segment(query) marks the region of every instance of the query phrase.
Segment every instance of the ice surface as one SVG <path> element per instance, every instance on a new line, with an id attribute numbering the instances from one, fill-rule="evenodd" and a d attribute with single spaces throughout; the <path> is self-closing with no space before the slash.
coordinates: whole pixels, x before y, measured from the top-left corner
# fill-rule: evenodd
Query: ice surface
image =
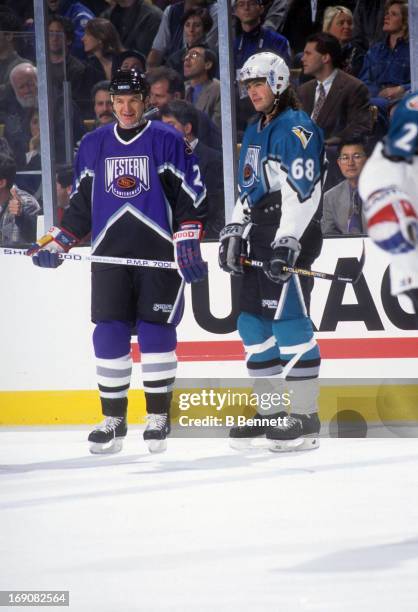
<path id="1" fill-rule="evenodd" d="M 131 428 L 122 453 L 112 456 L 90 456 L 87 449 L 87 429 L 0 429 L 0 589 L 70 589 L 70 612 L 194 611 L 199 612 L 373 612 L 418 612 L 418 439 L 322 439 L 319 451 L 281 455 L 259 450 L 240 454 L 229 449 L 225 439 L 170 439 L 166 454 L 151 457 L 146 451 L 139 428 Z"/>

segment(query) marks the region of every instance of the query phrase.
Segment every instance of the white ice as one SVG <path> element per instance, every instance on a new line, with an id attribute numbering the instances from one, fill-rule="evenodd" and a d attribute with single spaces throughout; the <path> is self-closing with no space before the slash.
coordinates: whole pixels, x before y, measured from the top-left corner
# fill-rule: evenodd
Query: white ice
<path id="1" fill-rule="evenodd" d="M 261 450 L 240 454 L 229 449 L 225 439 L 170 439 L 167 453 L 151 457 L 146 451 L 139 428 L 131 428 L 122 453 L 112 456 L 90 456 L 86 444 L 87 428 L 0 429 L 0 590 L 70 590 L 70 612 L 194 611 L 199 612 L 418 612 L 418 439 L 323 439 L 317 451 L 280 455 Z M 58 609 L 40 607 L 35 610 Z"/>

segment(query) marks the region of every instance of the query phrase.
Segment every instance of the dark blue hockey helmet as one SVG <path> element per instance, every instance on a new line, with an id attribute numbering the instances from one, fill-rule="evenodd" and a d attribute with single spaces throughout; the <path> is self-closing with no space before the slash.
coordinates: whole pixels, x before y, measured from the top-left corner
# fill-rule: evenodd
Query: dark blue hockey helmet
<path id="1" fill-rule="evenodd" d="M 109 91 L 112 95 L 122 95 L 141 94 L 143 99 L 149 94 L 149 87 L 145 75 L 135 68 L 128 70 L 124 70 L 118 69 L 115 73 L 110 82 Z"/>

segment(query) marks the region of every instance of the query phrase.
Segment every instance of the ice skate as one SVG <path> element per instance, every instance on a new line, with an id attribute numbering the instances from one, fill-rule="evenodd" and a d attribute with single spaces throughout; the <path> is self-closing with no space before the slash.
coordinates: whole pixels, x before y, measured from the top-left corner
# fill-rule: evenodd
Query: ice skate
<path id="1" fill-rule="evenodd" d="M 320 423 L 317 412 L 309 415 L 300 414 L 286 415 L 277 426 L 268 428 L 266 435 L 269 449 L 273 452 L 283 452 L 307 450 L 312 450 L 319 447 L 319 441 Z"/>
<path id="2" fill-rule="evenodd" d="M 90 443 L 90 452 L 93 454 L 113 454 L 121 451 L 123 446 L 123 441 L 127 433 L 127 424 L 126 417 L 120 417 L 106 416 L 103 422 L 99 425 L 89 434 L 88 439 Z"/>
<path id="3" fill-rule="evenodd" d="M 229 446 L 235 450 L 244 450 L 258 447 L 260 444 L 258 443 L 261 438 L 264 442 L 267 430 L 272 424 L 278 422 L 280 418 L 287 413 L 283 412 L 273 415 L 262 415 L 257 413 L 251 418 L 247 419 L 246 423 L 242 425 L 236 425 L 232 427 L 229 432 Z"/>
<path id="4" fill-rule="evenodd" d="M 167 448 L 167 436 L 170 432 L 170 423 L 168 413 L 158 414 L 151 413 L 147 415 L 147 424 L 143 436 L 144 440 L 148 447 L 149 452 L 156 454 L 164 452 Z"/>

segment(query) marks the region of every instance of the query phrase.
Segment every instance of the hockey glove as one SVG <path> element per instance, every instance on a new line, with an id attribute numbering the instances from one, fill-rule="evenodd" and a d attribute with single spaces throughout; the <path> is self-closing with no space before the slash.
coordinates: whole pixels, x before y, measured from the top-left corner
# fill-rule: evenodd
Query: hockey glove
<path id="1" fill-rule="evenodd" d="M 388 189 L 374 194 L 369 198 L 364 208 L 368 224 L 368 229 L 369 235 L 372 239 L 380 248 L 393 254 L 404 253 L 414 250 L 418 245 L 418 215 L 408 196 L 400 191 L 393 189 Z"/>
<path id="2" fill-rule="evenodd" d="M 207 263 L 202 260 L 200 248 L 200 240 L 202 233 L 202 225 L 198 222 L 184 222 L 173 236 L 175 247 L 176 259 L 180 273 L 184 280 L 188 283 L 201 281 L 208 273 Z"/>
<path id="3" fill-rule="evenodd" d="M 284 283 L 288 281 L 292 273 L 283 271 L 283 266 L 293 267 L 299 255 L 301 248 L 300 243 L 293 237 L 283 237 L 274 240 L 271 246 L 273 250 L 273 257 L 264 265 L 264 271 L 270 280 L 276 283 Z"/>
<path id="4" fill-rule="evenodd" d="M 219 236 L 220 244 L 218 257 L 219 265 L 224 271 L 234 275 L 238 275 L 243 274 L 244 270 L 243 271 L 242 257 L 245 256 L 246 250 L 246 242 L 243 237 L 245 226 L 239 223 L 230 223 L 222 229 Z"/>
<path id="5" fill-rule="evenodd" d="M 66 230 L 56 227 L 52 227 L 49 231 L 27 250 L 26 254 L 32 257 L 32 262 L 37 266 L 47 268 L 55 268 L 63 263 L 59 256 L 60 253 L 65 253 L 78 242 L 78 239 Z"/>

